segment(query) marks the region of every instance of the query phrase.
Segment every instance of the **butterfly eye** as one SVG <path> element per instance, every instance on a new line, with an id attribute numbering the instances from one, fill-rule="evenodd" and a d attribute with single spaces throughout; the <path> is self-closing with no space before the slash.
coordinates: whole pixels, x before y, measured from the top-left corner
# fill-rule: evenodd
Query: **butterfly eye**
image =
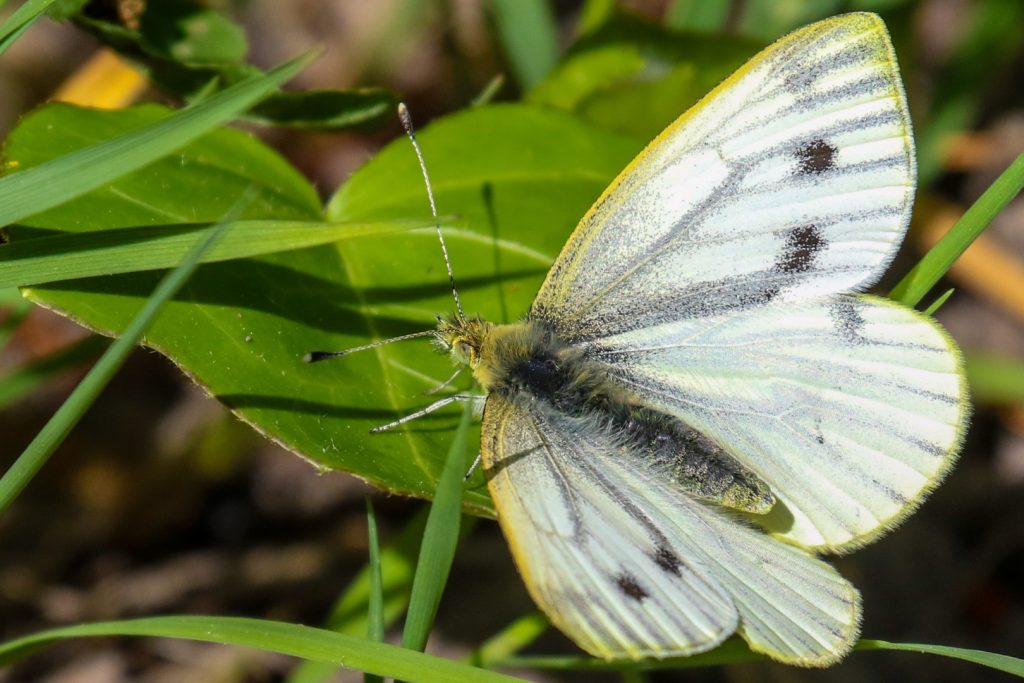
<path id="1" fill-rule="evenodd" d="M 470 365 L 475 359 L 475 354 L 471 345 L 464 341 L 459 340 L 454 342 L 452 346 L 452 352 L 459 361 Z"/>

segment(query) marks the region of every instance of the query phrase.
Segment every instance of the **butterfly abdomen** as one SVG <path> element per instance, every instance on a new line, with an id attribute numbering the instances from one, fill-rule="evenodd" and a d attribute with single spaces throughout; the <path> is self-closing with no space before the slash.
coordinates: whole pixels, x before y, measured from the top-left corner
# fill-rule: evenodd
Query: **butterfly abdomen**
<path id="1" fill-rule="evenodd" d="M 618 445 L 624 457 L 643 457 L 647 467 L 674 481 L 685 491 L 697 497 L 735 509 L 761 514 L 767 513 L 776 502 L 767 485 L 754 473 L 701 433 L 672 416 L 648 407 L 612 378 L 607 367 L 585 357 L 579 349 L 563 342 L 540 321 L 532 320 L 514 325 L 493 327 L 481 349 L 478 378 L 490 380 L 487 389 L 512 400 L 538 401 L 548 408 L 584 422 L 587 428 L 602 430 Z"/>

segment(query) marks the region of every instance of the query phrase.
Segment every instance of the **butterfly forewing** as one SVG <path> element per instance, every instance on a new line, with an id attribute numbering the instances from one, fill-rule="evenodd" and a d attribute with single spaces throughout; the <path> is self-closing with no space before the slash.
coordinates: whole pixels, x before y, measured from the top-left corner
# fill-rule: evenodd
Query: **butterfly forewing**
<path id="1" fill-rule="evenodd" d="M 862 288 L 876 281 L 904 235 L 911 207 L 915 175 L 910 122 L 892 48 L 880 18 L 858 13 L 826 20 L 797 31 L 766 49 L 669 127 L 618 177 L 585 217 L 552 268 L 532 308 L 532 314 L 553 324 L 567 342 L 592 339 L 673 319 L 690 319 L 782 301 L 794 301 Z"/>
<path id="2" fill-rule="evenodd" d="M 540 403 L 521 397 L 510 399 L 491 394 L 485 410 L 482 439 L 485 470 L 506 537 L 533 597 L 557 625 L 590 653 L 607 658 L 663 657 L 690 654 L 711 648 L 737 629 L 754 649 L 797 664 L 823 664 L 838 658 L 854 641 L 858 618 L 857 592 L 830 567 L 796 548 L 785 546 L 670 487 L 661 475 L 645 468 L 642 453 L 623 453 L 615 438 L 595 420 L 571 418 Z"/>

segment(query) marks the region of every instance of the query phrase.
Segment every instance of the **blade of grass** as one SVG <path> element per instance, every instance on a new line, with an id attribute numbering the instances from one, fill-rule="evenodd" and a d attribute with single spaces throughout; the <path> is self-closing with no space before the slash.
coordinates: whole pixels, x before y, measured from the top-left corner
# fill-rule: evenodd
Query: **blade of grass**
<path id="1" fill-rule="evenodd" d="M 116 138 L 92 145 L 23 171 L 0 178 L 0 225 L 8 225 L 77 197 L 170 153 L 215 127 L 238 116 L 293 76 L 312 60 L 312 55 L 305 55 L 282 65 L 262 76 L 244 81 L 210 97 L 201 103 L 181 110 L 165 118 Z"/>
<path id="2" fill-rule="evenodd" d="M 1013 657 L 978 650 L 929 644 L 895 643 L 878 640 L 861 640 L 855 648 L 860 651 L 884 650 L 916 652 L 923 654 L 932 654 L 982 665 L 986 667 L 1015 675 L 1019 677 L 1024 677 L 1024 660 Z"/>
<path id="3" fill-rule="evenodd" d="M 1024 188 L 1024 152 L 1016 159 L 963 215 L 950 230 L 917 264 L 896 286 L 888 296 L 910 307 L 916 306 L 946 272 L 956 260 L 988 226 L 999 212 Z"/>
<path id="4" fill-rule="evenodd" d="M 203 253 L 213 246 L 251 200 L 252 192 L 248 190 L 235 204 L 223 221 L 189 252 L 184 260 L 163 278 L 143 307 L 118 339 L 113 343 L 0 480 L 0 515 L 5 511 L 81 418 L 123 363 L 157 315 L 165 302 L 172 298 L 198 266 Z"/>
<path id="5" fill-rule="evenodd" d="M 216 227 L 207 223 L 138 227 L 48 236 L 0 245 L 0 287 L 17 286 L 22 287 L 77 278 L 168 268 L 176 266 L 195 244 L 203 240 Z M 434 226 L 434 221 L 389 221 L 373 223 L 253 220 L 232 222 L 225 237 L 203 254 L 201 262 L 217 262 L 305 248 L 344 240 L 383 235 L 388 233 Z"/>
<path id="6" fill-rule="evenodd" d="M 493 0 L 491 4 L 494 15 L 494 22 L 511 69 L 521 87 L 525 90 L 537 85 L 552 69 L 558 58 L 558 32 L 553 9 L 548 0 Z"/>
<path id="7" fill-rule="evenodd" d="M 402 644 L 405 648 L 423 651 L 449 574 L 458 541 L 461 516 L 462 489 L 467 468 L 466 461 L 467 432 L 472 412 L 472 403 L 467 401 L 437 486 L 436 493 L 428 516 L 419 554 L 410 597 L 410 604 L 403 632 Z"/>
<path id="8" fill-rule="evenodd" d="M 370 582 L 370 590 L 367 614 L 367 636 L 369 640 L 376 642 L 383 642 L 385 633 L 383 599 L 382 576 L 380 558 L 379 540 L 375 514 L 371 500 L 367 496 L 367 524 L 369 551 L 369 561 L 368 566 Z M 365 683 L 383 683 L 383 678 L 367 672 L 364 676 Z"/>
<path id="9" fill-rule="evenodd" d="M 167 616 L 129 620 L 83 624 L 44 631 L 0 644 L 0 665 L 11 663 L 43 647 L 67 638 L 105 636 L 142 636 L 175 638 L 244 646 L 307 659 L 334 663 L 347 669 L 370 672 L 381 676 L 398 678 L 413 682 L 436 683 L 441 681 L 455 683 L 521 683 L 522 679 L 473 667 L 466 664 L 330 631 L 295 624 L 247 618 L 198 616 Z"/>
<path id="10" fill-rule="evenodd" d="M 417 551 L 421 542 L 429 508 L 424 507 L 403 529 L 397 540 L 382 549 L 381 557 L 384 603 L 384 619 L 386 627 L 395 623 L 408 606 L 409 596 L 416 561 Z M 352 581 L 336 603 L 327 622 L 327 627 L 335 631 L 351 635 L 360 635 L 367 632 L 368 624 L 367 614 L 370 588 L 369 567 L 367 564 Z M 287 678 L 287 683 L 322 683 L 334 677 L 337 667 L 328 663 L 307 661 L 294 668 Z M 460 530 L 460 540 L 468 535 L 479 521 L 475 516 L 463 519 Z"/>
<path id="11" fill-rule="evenodd" d="M 0 378 L 0 411 L 12 405 L 28 394 L 34 391 L 44 382 L 76 365 L 92 359 L 108 346 L 108 339 L 91 335 L 67 348 L 23 367 L 17 368 Z"/>
<path id="12" fill-rule="evenodd" d="M 955 289 L 951 288 L 941 295 L 930 305 L 923 311 L 925 315 L 931 316 L 935 314 L 941 306 L 945 304 L 955 291 Z"/>
<path id="13" fill-rule="evenodd" d="M 712 651 L 687 657 L 637 661 L 606 661 L 586 657 L 564 656 L 511 657 L 490 663 L 490 667 L 588 671 L 638 671 L 715 666 L 725 664 L 758 661 L 770 661 L 766 656 L 752 652 L 741 640 L 733 639 Z M 860 640 L 853 649 L 857 651 L 886 650 L 915 652 L 942 656 L 978 664 L 1024 678 L 1024 660 L 1008 656 L 977 650 L 934 645 L 897 643 L 877 640 Z"/>
<path id="14" fill-rule="evenodd" d="M 468 661 L 477 666 L 489 666 L 490 662 L 510 657 L 532 643 L 549 628 L 550 622 L 540 611 L 520 617 L 497 634 L 488 639 L 469 656 Z"/>
<path id="15" fill-rule="evenodd" d="M 27 0 L 0 25 L 0 55 L 12 44 L 36 21 L 55 0 Z"/>

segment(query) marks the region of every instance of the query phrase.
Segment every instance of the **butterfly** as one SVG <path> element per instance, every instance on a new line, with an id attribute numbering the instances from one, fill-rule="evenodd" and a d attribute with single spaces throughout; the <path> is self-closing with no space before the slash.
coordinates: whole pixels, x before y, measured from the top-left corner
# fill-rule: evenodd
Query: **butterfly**
<path id="1" fill-rule="evenodd" d="M 818 554 L 846 552 L 870 542 L 910 514 L 951 468 L 965 431 L 968 411 L 961 356 L 953 340 L 930 318 L 883 298 L 858 293 L 877 281 L 898 249 L 909 222 L 915 185 L 915 162 L 910 120 L 893 49 L 883 22 L 874 14 L 853 12 L 798 29 L 762 51 L 667 128 L 608 187 L 578 225 L 550 270 L 525 320 L 501 325 L 464 315 L 461 308 L 431 332 L 440 348 L 468 367 L 485 393 L 480 456 L 498 519 L 529 593 L 554 624 L 588 653 L 606 659 L 663 658 L 705 652 L 737 633 L 755 651 L 797 666 L 826 666 L 843 657 L 857 641 L 861 610 L 859 592 Z"/>

